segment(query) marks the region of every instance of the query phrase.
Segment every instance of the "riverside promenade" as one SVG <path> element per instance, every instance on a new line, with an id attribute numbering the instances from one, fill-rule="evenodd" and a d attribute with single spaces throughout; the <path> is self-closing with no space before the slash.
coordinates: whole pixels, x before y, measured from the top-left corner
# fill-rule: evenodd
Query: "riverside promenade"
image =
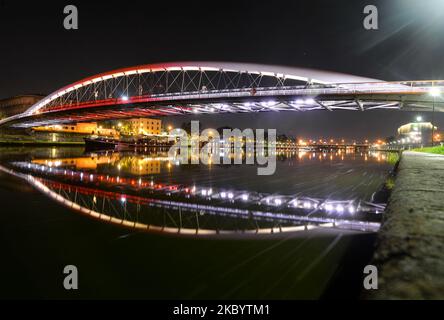
<path id="1" fill-rule="evenodd" d="M 398 168 L 395 185 L 388 204 L 378 236 L 377 247 L 372 264 L 377 265 L 379 275 L 378 290 L 372 290 L 365 293 L 365 298 L 370 299 L 444 299 L 444 156 L 433 154 L 406 151 L 402 154 Z"/>

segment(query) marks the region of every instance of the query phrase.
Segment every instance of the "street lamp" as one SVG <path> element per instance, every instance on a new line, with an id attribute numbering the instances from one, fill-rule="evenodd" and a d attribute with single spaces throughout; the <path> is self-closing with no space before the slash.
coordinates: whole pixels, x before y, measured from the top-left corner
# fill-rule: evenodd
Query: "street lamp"
<path id="1" fill-rule="evenodd" d="M 429 94 L 433 97 L 437 97 L 440 96 L 441 93 L 439 88 L 435 87 L 431 87 L 429 90 Z"/>
<path id="2" fill-rule="evenodd" d="M 436 97 L 440 96 L 440 89 L 436 87 L 431 87 L 429 90 L 429 94 L 433 97 L 432 116 L 432 126 L 431 143 L 433 147 L 434 145 L 434 121 L 435 103 Z"/>

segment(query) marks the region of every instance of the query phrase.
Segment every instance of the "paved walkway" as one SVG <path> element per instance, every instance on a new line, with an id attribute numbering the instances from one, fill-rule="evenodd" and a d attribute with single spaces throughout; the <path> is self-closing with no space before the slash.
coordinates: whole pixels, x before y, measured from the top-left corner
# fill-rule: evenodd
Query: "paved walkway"
<path id="1" fill-rule="evenodd" d="M 379 289 L 371 292 L 367 297 L 371 299 L 444 299 L 444 156 L 413 152 L 403 152 L 401 159 L 395 184 L 383 221 L 378 237 L 378 244 L 373 263 L 378 266 L 379 274 Z"/>

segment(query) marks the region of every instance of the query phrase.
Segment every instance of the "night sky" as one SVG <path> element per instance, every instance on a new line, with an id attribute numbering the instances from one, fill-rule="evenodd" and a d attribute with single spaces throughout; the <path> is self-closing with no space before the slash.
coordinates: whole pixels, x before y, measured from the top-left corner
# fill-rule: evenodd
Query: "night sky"
<path id="1" fill-rule="evenodd" d="M 121 67 L 159 62 L 182 61 L 230 61 L 293 66 L 328 70 L 385 80 L 444 79 L 444 0 L 328 1 L 222 1 L 218 4 L 212 1 L 109 1 L 37 2 L 0 0 L 0 99 L 19 94 L 32 93 L 47 94 L 67 84 L 87 76 Z M 200 117 L 207 126 L 219 126 L 277 128 L 280 132 L 307 137 L 377 138 L 392 135 L 398 126 L 413 119 L 416 114 L 394 111 L 351 112 L 344 111 L 314 111 L 294 113 L 272 113 L 241 115 L 215 115 Z M 63 28 L 63 6 L 74 3 L 79 11 L 79 30 L 68 31 Z M 364 30 L 362 23 L 364 18 L 363 9 L 366 4 L 375 4 L 379 11 L 379 30 Z M 171 117 L 166 122 L 176 125 L 191 118 Z M 444 127 L 444 115 L 435 116 L 438 127 Z M 430 115 L 424 114 L 425 120 L 430 119 Z"/>

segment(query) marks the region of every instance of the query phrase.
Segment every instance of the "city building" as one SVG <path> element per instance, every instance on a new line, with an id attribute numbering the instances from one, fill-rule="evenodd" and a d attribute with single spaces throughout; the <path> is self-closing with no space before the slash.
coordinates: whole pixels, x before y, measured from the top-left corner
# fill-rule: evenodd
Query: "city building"
<path id="1" fill-rule="evenodd" d="M 0 119 L 12 116 L 23 112 L 43 98 L 44 98 L 44 95 L 39 95 L 34 94 L 30 95 L 21 95 L 0 100 Z"/>
<path id="2" fill-rule="evenodd" d="M 120 133 L 114 129 L 104 128 L 95 122 L 89 123 L 79 123 L 56 125 L 40 127 L 34 127 L 33 130 L 36 131 L 52 132 L 57 133 L 69 133 L 82 134 L 103 136 L 118 137 Z"/>
<path id="3" fill-rule="evenodd" d="M 159 119 L 143 118 L 134 118 L 128 120 L 130 124 L 131 128 L 131 130 L 134 134 L 153 135 L 160 135 L 161 133 L 161 120 Z"/>
<path id="4" fill-rule="evenodd" d="M 418 121 L 416 122 L 408 123 L 403 125 L 399 127 L 397 131 L 399 139 L 405 143 L 409 143 L 426 144 L 431 142 L 432 133 L 435 137 L 435 142 L 440 135 L 437 131 L 437 127 L 433 126 L 431 122 L 424 122 Z"/>

